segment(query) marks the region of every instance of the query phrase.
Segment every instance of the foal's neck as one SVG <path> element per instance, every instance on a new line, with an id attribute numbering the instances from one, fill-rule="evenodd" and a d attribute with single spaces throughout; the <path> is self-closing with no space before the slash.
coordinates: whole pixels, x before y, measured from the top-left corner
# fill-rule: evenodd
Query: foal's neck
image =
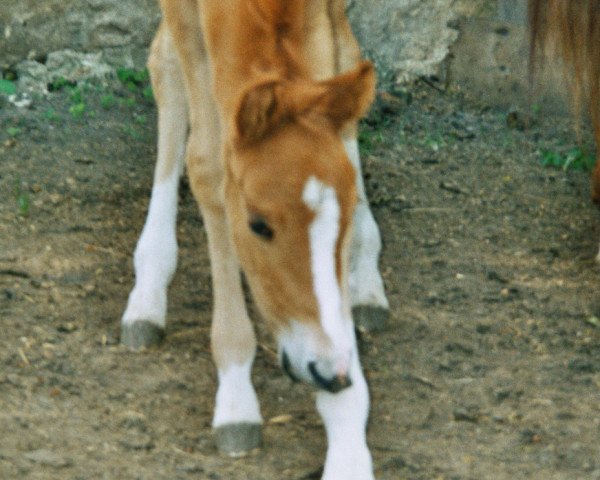
<path id="1" fill-rule="evenodd" d="M 243 92 L 253 85 L 270 78 L 277 79 L 309 77 L 304 58 L 305 34 L 304 30 L 305 10 L 305 0 L 212 0 L 203 2 L 203 16 L 208 48 L 213 70 L 214 90 L 224 118 L 230 118 Z"/>

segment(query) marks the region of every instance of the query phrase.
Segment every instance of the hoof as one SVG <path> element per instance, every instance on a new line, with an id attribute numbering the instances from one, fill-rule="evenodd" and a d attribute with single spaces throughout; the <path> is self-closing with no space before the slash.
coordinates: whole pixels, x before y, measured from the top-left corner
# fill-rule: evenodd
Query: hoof
<path id="1" fill-rule="evenodd" d="M 217 447 L 221 453 L 231 457 L 242 457 L 247 455 L 253 450 L 261 446 L 261 425 L 253 423 L 235 423 L 228 424 L 215 428 L 215 436 Z"/>
<path id="2" fill-rule="evenodd" d="M 352 308 L 352 312 L 356 328 L 359 332 L 368 333 L 381 331 L 385 328 L 389 314 L 389 310 L 383 307 L 364 305 L 359 305 Z"/>
<path id="3" fill-rule="evenodd" d="M 136 321 L 130 324 L 121 324 L 121 336 L 120 340 L 123 345 L 136 350 L 145 347 L 155 346 L 160 344 L 164 338 L 164 329 L 149 321 L 141 320 L 143 321 Z"/>

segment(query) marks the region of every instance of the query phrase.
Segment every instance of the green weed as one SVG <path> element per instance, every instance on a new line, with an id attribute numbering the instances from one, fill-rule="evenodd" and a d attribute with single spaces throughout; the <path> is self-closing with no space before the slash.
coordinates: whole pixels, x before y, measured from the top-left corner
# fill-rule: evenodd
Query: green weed
<path id="1" fill-rule="evenodd" d="M 134 91 L 145 88 L 149 80 L 149 74 L 147 69 L 138 70 L 127 68 L 119 68 L 117 71 L 117 76 L 120 81 L 127 87 L 127 89 L 133 92 Z"/>
<path id="2" fill-rule="evenodd" d="M 83 89 L 78 86 L 71 89 L 69 95 L 70 101 L 74 103 L 74 104 L 78 104 L 83 103 Z"/>
<path id="3" fill-rule="evenodd" d="M 154 100 L 153 91 L 151 86 L 147 86 L 142 90 L 142 94 L 145 99 L 150 102 L 153 102 Z"/>
<path id="4" fill-rule="evenodd" d="M 142 136 L 134 126 L 130 125 L 123 125 L 122 129 L 125 134 L 131 138 L 137 141 L 138 141 L 142 140 Z"/>
<path id="5" fill-rule="evenodd" d="M 81 118 L 84 116 L 86 109 L 86 104 L 83 102 L 79 102 L 81 103 L 76 103 L 70 106 L 68 110 L 71 115 L 75 118 Z"/>
<path id="6" fill-rule="evenodd" d="M 45 119 L 51 122 L 54 122 L 59 120 L 59 116 L 53 108 L 48 108 L 44 113 L 44 115 Z"/>
<path id="7" fill-rule="evenodd" d="M 70 81 L 62 77 L 57 77 L 48 85 L 48 89 L 50 92 L 59 91 L 68 88 L 75 88 L 77 84 L 76 82 Z"/>
<path id="8" fill-rule="evenodd" d="M 101 97 L 100 101 L 102 108 L 107 109 L 107 110 L 113 107 L 117 104 L 117 101 L 114 95 L 110 94 L 106 94 Z"/>
<path id="9" fill-rule="evenodd" d="M 30 202 L 28 193 L 23 189 L 22 183 L 20 179 L 16 179 L 14 187 L 14 192 L 17 205 L 17 210 L 19 215 L 23 217 L 28 217 L 30 210 Z"/>
<path id="10" fill-rule="evenodd" d="M 150 103 L 154 101 L 152 89 L 150 83 L 150 78 L 148 70 L 146 69 L 139 70 L 127 68 L 121 68 L 117 70 L 117 76 L 120 81 L 131 94 L 140 95 L 143 99 Z M 129 104 L 126 106 L 134 106 L 136 103 L 136 99 L 132 99 L 133 104 Z"/>
<path id="11" fill-rule="evenodd" d="M 571 149 L 565 153 L 552 150 L 541 150 L 541 164 L 545 167 L 559 168 L 566 171 L 566 170 L 589 171 L 595 166 L 595 158 L 586 151 L 578 147 Z"/>
<path id="12" fill-rule="evenodd" d="M 16 92 L 16 88 L 15 84 L 11 81 L 6 79 L 0 79 L 0 94 L 11 95 L 15 94 Z"/>
<path id="13" fill-rule="evenodd" d="M 8 127 L 6 131 L 9 137 L 17 137 L 22 131 L 22 129 L 18 127 Z"/>
<path id="14" fill-rule="evenodd" d="M 364 156 L 371 153 L 379 146 L 384 142 L 384 137 L 381 131 L 363 128 L 359 130 L 358 140 L 360 153 Z"/>

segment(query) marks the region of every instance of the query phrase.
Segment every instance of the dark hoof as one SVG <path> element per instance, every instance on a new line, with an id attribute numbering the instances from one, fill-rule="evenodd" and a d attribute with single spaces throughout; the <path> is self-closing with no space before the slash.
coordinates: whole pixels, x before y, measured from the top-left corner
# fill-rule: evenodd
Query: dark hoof
<path id="1" fill-rule="evenodd" d="M 159 345 L 164 338 L 164 329 L 149 321 L 136 321 L 131 324 L 121 324 L 121 344 L 133 349 L 139 349 L 143 347 L 149 347 Z"/>
<path id="2" fill-rule="evenodd" d="M 386 326 L 389 315 L 389 310 L 382 307 L 363 305 L 352 307 L 352 312 L 355 325 L 359 332 L 368 333 L 382 331 Z"/>
<path id="3" fill-rule="evenodd" d="M 215 428 L 215 438 L 217 447 L 220 452 L 231 457 L 240 457 L 248 455 L 253 450 L 260 447 L 261 443 L 261 425 L 252 423 L 236 423 L 232 424 L 228 424 Z"/>

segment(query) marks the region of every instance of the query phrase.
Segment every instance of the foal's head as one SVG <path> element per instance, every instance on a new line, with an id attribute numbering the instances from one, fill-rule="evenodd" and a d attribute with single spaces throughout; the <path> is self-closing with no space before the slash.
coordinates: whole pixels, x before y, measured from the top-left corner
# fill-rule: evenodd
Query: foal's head
<path id="1" fill-rule="evenodd" d="M 247 89 L 241 99 L 234 123 L 226 160 L 226 206 L 236 250 L 257 304 L 270 324 L 278 341 L 282 366 L 291 377 L 334 392 L 351 383 L 348 373 L 353 352 L 353 331 L 347 287 L 347 273 L 353 214 L 356 201 L 355 172 L 347 156 L 340 137 L 340 130 L 349 122 L 362 116 L 370 104 L 374 90 L 374 73 L 371 65 L 365 62 L 356 70 L 324 82 L 267 79 Z"/>

